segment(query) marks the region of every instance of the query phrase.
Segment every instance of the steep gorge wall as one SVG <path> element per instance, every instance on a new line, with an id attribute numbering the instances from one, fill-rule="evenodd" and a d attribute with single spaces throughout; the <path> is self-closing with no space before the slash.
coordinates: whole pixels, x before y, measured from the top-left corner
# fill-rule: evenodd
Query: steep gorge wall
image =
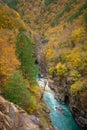
<path id="1" fill-rule="evenodd" d="M 48 4 L 44 5 L 43 6 L 41 11 L 37 22 L 39 24 L 36 26 L 40 27 L 40 33 L 41 35 L 45 34 L 45 39 L 49 40 L 48 41 L 45 45 L 42 54 L 43 52 L 45 60 L 44 65 L 46 61 L 47 69 L 47 71 L 53 81 L 54 82 L 50 83 L 50 87 L 55 91 L 55 98 L 63 103 L 67 102 L 68 100 L 70 107 L 71 111 L 76 120 L 79 125 L 83 127 L 87 127 L 87 104 L 85 98 L 86 100 L 87 92 L 87 59 L 86 61 L 87 53 L 87 42 L 86 44 L 87 38 L 87 11 L 87 1 L 79 0 L 73 1 L 75 0 L 66 1 L 68 0 L 58 1 L 52 1 L 48 0 Z M 44 57 L 40 58 L 43 59 L 43 58 Z"/>

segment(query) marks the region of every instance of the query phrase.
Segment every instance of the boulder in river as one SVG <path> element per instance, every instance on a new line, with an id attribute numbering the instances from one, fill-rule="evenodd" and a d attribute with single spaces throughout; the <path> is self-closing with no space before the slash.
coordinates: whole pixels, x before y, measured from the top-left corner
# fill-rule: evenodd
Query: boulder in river
<path id="1" fill-rule="evenodd" d="M 64 109 L 60 106 L 56 106 L 55 108 L 61 111 Z"/>

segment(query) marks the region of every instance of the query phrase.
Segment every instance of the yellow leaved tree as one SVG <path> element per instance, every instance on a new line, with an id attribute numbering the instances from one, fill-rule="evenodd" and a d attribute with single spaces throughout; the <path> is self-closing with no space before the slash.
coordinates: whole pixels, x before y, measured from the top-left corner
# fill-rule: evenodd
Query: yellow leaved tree
<path id="1" fill-rule="evenodd" d="M 17 68 L 20 64 L 16 57 L 15 52 L 15 46 L 13 44 L 9 44 L 6 40 L 7 39 L 1 39 L 0 37 L 0 78 L 1 82 L 5 82 L 4 81 L 9 74 Z"/>

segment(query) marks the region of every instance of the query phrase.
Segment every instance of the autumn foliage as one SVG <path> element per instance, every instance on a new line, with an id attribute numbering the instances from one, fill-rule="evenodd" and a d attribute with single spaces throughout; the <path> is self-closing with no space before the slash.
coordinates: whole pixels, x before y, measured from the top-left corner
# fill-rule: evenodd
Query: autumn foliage
<path id="1" fill-rule="evenodd" d="M 9 44 L 7 40 L 6 42 L 6 39 L 0 39 L 0 80 L 3 81 L 4 79 L 5 78 L 15 70 L 17 69 L 17 68 L 20 64 L 20 63 L 17 58 L 15 54 L 15 46 L 13 44 Z"/>
<path id="2" fill-rule="evenodd" d="M 33 45 L 29 32 L 30 32 L 29 27 L 26 31 L 27 26 L 21 18 L 21 17 L 18 12 L 14 11 L 16 10 L 11 9 L 17 7 L 15 2 L 18 2 L 16 1 L 6 1 L 7 3 L 11 8 L 10 8 L 5 4 L 4 5 L 3 1 L 0 1 L 0 92 L 3 93 L 3 96 L 10 101 L 20 106 L 24 109 L 29 113 L 31 113 L 37 110 L 38 105 L 36 105 L 38 99 L 40 95 L 40 89 L 39 89 L 35 79 L 36 73 L 37 68 L 34 63 L 33 52 Z M 38 89 L 38 92 L 33 90 L 36 88 Z M 31 86 L 30 83 L 33 84 L 31 88 Z M 36 70 L 33 69 L 35 68 Z M 14 7 L 13 6 L 14 3 Z"/>
<path id="3" fill-rule="evenodd" d="M 15 1 L 9 0 L 7 1 L 7 5 L 0 1 L 0 78 L 1 82 L 0 83 L 0 87 L 4 86 L 5 97 L 10 100 L 19 105 L 23 107 L 26 106 L 30 107 L 26 109 L 32 113 L 35 109 L 37 101 L 37 95 L 39 95 L 37 91 L 35 92 L 36 88 L 35 85 L 37 85 L 35 80 L 38 70 L 34 63 L 35 62 L 34 55 L 33 44 L 31 35 L 34 34 L 35 31 L 41 35 L 41 40 L 37 36 L 38 42 L 47 41 L 43 46 L 43 54 L 42 61 L 45 61 L 47 71 L 52 78 L 59 86 L 59 92 L 66 94 L 65 89 L 65 85 L 67 88 L 67 92 L 73 97 L 79 98 L 85 108 L 86 107 L 85 103 L 85 99 L 87 94 L 87 79 L 86 81 L 87 75 L 87 1 L 85 0 L 43 0 L 45 1 L 40 0 L 36 1 L 32 0 L 33 1 L 25 0 L 13 0 Z M 21 97 L 25 95 L 27 102 L 25 102 L 24 97 Z M 31 106 L 28 105 L 28 101 L 30 102 Z M 21 94 L 17 97 L 18 92 Z M 33 31 L 29 28 L 31 27 Z M 43 59 L 44 56 L 44 60 Z"/>

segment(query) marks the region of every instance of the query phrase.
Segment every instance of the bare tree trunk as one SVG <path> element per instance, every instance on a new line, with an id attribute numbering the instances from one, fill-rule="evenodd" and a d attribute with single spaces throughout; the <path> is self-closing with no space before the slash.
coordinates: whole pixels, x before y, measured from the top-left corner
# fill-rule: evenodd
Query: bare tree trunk
<path id="1" fill-rule="evenodd" d="M 41 101 L 44 95 L 45 90 L 47 82 L 48 81 L 44 81 L 44 88 L 40 98 Z"/>

